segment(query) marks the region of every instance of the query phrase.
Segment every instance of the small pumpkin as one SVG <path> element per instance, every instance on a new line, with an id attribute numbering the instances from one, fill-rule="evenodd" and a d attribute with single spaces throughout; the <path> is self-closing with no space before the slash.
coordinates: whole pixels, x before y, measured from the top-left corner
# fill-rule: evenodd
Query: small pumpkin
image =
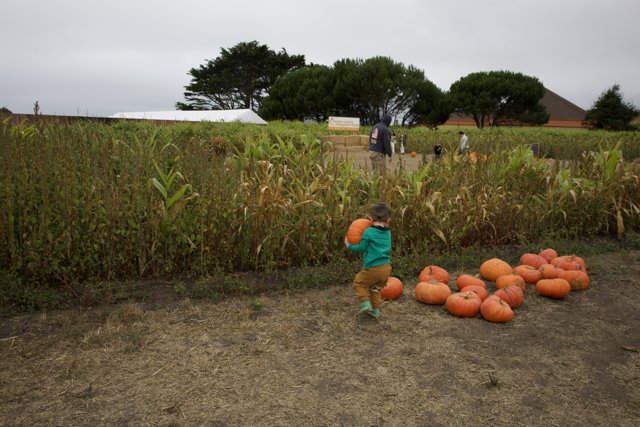
<path id="1" fill-rule="evenodd" d="M 552 264 L 543 264 L 537 269 L 541 272 L 543 280 L 544 279 L 549 279 L 556 278 L 560 277 L 560 274 L 565 271 L 564 269 L 557 267 Z"/>
<path id="2" fill-rule="evenodd" d="M 480 310 L 480 305 L 482 304 L 482 300 L 479 295 L 474 292 L 469 292 L 463 291 L 461 292 L 453 293 L 445 300 L 445 309 L 451 314 L 460 317 L 473 317 L 477 316 Z"/>
<path id="3" fill-rule="evenodd" d="M 414 151 L 413 150 L 410 154 L 411 157 L 416 157 L 417 153 Z"/>
<path id="4" fill-rule="evenodd" d="M 542 273 L 535 267 L 528 265 L 519 265 L 514 268 L 514 272 L 522 277 L 526 283 L 534 284 L 542 278 Z"/>
<path id="5" fill-rule="evenodd" d="M 514 316 L 514 312 L 508 304 L 498 296 L 492 295 L 482 302 L 480 308 L 480 312 L 483 318 L 491 322 L 500 323 L 511 321 Z"/>
<path id="6" fill-rule="evenodd" d="M 446 300 L 451 294 L 451 290 L 448 285 L 440 281 L 435 280 L 431 280 L 427 282 L 419 282 L 414 289 L 415 299 L 425 304 L 436 305 L 444 304 Z"/>
<path id="7" fill-rule="evenodd" d="M 418 277 L 418 282 L 427 282 L 432 279 L 448 284 L 450 277 L 449 273 L 443 268 L 435 265 L 431 265 L 424 268 L 420 273 Z"/>
<path id="8" fill-rule="evenodd" d="M 494 282 L 498 277 L 509 274 L 513 273 L 512 267 L 506 262 L 498 258 L 493 258 L 483 262 L 480 267 L 480 276 L 486 280 Z"/>
<path id="9" fill-rule="evenodd" d="M 507 286 L 516 286 L 520 288 L 524 292 L 526 288 L 526 284 L 524 280 L 520 275 L 514 273 L 498 277 L 496 280 L 496 288 L 499 289 L 503 288 Z"/>
<path id="10" fill-rule="evenodd" d="M 462 290 L 465 292 L 474 292 L 480 296 L 481 300 L 482 300 L 486 299 L 489 295 L 489 293 L 485 286 L 472 285 L 468 285 Z"/>
<path id="11" fill-rule="evenodd" d="M 586 264 L 582 258 L 576 255 L 565 255 L 554 258 L 550 263 L 556 266 L 565 270 L 577 270 L 586 271 L 587 267 Z"/>
<path id="12" fill-rule="evenodd" d="M 571 287 L 571 290 L 574 291 L 584 290 L 588 288 L 590 283 L 590 279 L 586 272 L 579 270 L 568 270 L 562 272 L 559 277 L 568 281 Z"/>
<path id="13" fill-rule="evenodd" d="M 361 218 L 353 221 L 350 225 L 347 231 L 346 238 L 349 243 L 354 245 L 360 243 L 364 230 L 372 225 L 373 223 L 370 219 Z"/>
<path id="14" fill-rule="evenodd" d="M 538 255 L 544 258 L 549 264 L 554 258 L 558 257 L 558 255 L 556 251 L 552 248 L 548 248 L 541 250 Z"/>
<path id="15" fill-rule="evenodd" d="M 456 285 L 459 290 L 463 290 L 467 286 L 471 285 L 480 286 L 486 288 L 486 285 L 484 281 L 478 277 L 468 274 L 462 274 L 456 278 Z"/>
<path id="16" fill-rule="evenodd" d="M 495 293 L 492 294 L 497 296 L 506 302 L 512 309 L 516 309 L 522 305 L 524 299 L 524 295 L 521 289 L 518 286 L 510 285 L 493 292 Z"/>
<path id="17" fill-rule="evenodd" d="M 559 299 L 565 298 L 571 291 L 571 286 L 567 280 L 560 278 L 554 279 L 543 279 L 538 281 L 535 286 L 537 291 L 540 295 L 552 298 Z"/>
<path id="18" fill-rule="evenodd" d="M 520 264 L 523 265 L 527 265 L 532 266 L 536 268 L 538 268 L 543 264 L 547 263 L 547 260 L 543 257 L 537 254 L 530 253 L 526 253 L 520 256 Z"/>
<path id="19" fill-rule="evenodd" d="M 389 277 L 387 281 L 386 286 L 381 290 L 380 295 L 382 299 L 387 300 L 395 300 L 402 295 L 403 289 L 403 284 L 398 278 L 394 277 Z"/>

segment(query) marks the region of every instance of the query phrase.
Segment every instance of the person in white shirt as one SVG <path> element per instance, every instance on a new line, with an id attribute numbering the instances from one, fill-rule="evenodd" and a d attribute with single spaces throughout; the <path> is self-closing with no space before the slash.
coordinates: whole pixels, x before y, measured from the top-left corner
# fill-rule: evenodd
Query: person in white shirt
<path id="1" fill-rule="evenodd" d="M 464 154 L 468 154 L 470 147 L 468 139 L 468 136 L 462 131 L 461 130 L 458 134 L 460 135 L 460 147 L 458 150 L 457 154 L 460 155 L 464 153 Z"/>

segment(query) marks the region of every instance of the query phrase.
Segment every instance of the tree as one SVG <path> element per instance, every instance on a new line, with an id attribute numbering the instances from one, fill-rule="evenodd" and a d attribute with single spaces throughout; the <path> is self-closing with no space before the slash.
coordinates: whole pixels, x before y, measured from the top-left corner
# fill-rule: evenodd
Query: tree
<path id="1" fill-rule="evenodd" d="M 619 85 L 615 84 L 610 88 L 603 92 L 590 109 L 586 112 L 585 121 L 589 127 L 598 129 L 613 130 L 632 130 L 636 128 L 630 123 L 640 112 L 633 104 L 625 102 L 621 94 Z"/>
<path id="2" fill-rule="evenodd" d="M 271 88 L 267 97 L 259 111 L 260 116 L 268 120 L 276 119 L 287 120 L 305 120 L 309 119 L 321 122 L 327 120 L 334 107 L 334 101 L 332 95 L 333 88 L 335 84 L 335 74 L 332 68 L 319 65 L 312 65 L 288 73 L 278 78 Z"/>
<path id="3" fill-rule="evenodd" d="M 397 118 L 405 124 L 413 124 L 425 117 L 442 94 L 433 84 L 426 79 L 422 71 L 412 66 L 407 67 L 387 57 L 375 57 L 365 60 L 342 59 L 334 64 L 336 82 L 333 92 L 336 108 L 341 114 L 360 117 L 364 125 L 377 123 L 383 115 L 388 114 Z"/>
<path id="4" fill-rule="evenodd" d="M 265 45 L 261 45 L 256 41 L 240 43 L 229 49 L 222 48 L 220 56 L 213 60 L 209 60 L 204 64 L 190 70 L 188 74 L 192 76 L 190 84 L 185 87 L 184 95 L 187 103 L 177 102 L 176 107 L 181 110 L 226 109 L 248 108 L 257 111 L 260 107 L 263 100 L 278 77 L 288 72 L 304 66 L 305 62 L 304 55 L 289 55 L 284 49 L 280 52 L 276 52 L 270 49 Z"/>
<path id="5" fill-rule="evenodd" d="M 549 116 L 545 108 L 540 102 L 545 92 L 544 86 L 538 79 L 521 74 L 507 71 L 492 71 L 472 73 L 460 79 L 451 85 L 449 93 L 449 101 L 454 111 L 472 116 L 478 128 L 482 128 L 486 125 L 497 125 L 505 123 L 511 123 L 542 124 L 548 122 Z"/>

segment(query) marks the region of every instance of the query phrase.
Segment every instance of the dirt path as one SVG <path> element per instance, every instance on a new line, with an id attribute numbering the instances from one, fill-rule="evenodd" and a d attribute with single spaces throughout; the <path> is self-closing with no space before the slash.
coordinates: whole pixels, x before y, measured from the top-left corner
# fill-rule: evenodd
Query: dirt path
<path id="1" fill-rule="evenodd" d="M 559 301 L 539 297 L 532 288 L 527 290 L 524 303 L 513 322 L 495 325 L 479 318 L 463 319 L 448 315 L 441 306 L 426 306 L 413 300 L 413 283 L 407 283 L 402 298 L 383 304 L 381 321 L 356 316 L 353 293 L 348 285 L 327 289 L 234 298 L 219 302 L 180 300 L 159 305 L 138 303 L 19 316 L 0 321 L 0 426 L 62 425 L 361 426 L 460 426 L 483 425 L 545 426 L 640 426 L 640 251 L 625 251 L 587 259 L 592 282 L 591 288 Z"/>

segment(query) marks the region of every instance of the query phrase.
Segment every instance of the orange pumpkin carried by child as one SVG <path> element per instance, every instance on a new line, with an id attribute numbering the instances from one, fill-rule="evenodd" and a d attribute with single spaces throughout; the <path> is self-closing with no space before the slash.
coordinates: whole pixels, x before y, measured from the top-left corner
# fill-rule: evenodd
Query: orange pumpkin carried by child
<path id="1" fill-rule="evenodd" d="M 350 225 L 347 231 L 346 237 L 348 242 L 353 245 L 360 243 L 362 235 L 367 228 L 373 225 L 373 223 L 370 219 L 361 218 L 353 221 Z"/>

